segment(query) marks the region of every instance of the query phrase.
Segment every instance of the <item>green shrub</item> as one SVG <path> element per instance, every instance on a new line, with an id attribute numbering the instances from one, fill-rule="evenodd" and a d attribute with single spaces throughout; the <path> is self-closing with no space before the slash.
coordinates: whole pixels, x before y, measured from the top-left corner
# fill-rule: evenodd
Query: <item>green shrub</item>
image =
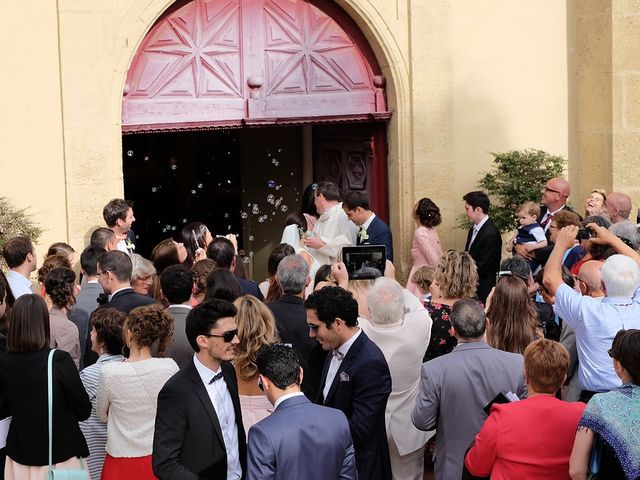
<path id="1" fill-rule="evenodd" d="M 27 212 L 27 208 L 18 208 L 14 206 L 8 198 L 0 196 L 0 253 L 8 239 L 17 236 L 28 236 L 34 244 L 37 243 L 43 231 L 40 227 L 33 222 L 31 214 Z M 0 265 L 3 269 L 7 268 L 3 258 L 0 255 Z"/>
<path id="2" fill-rule="evenodd" d="M 515 150 L 502 153 L 491 153 L 494 157 L 492 168 L 486 172 L 479 182 L 479 188 L 486 192 L 491 199 L 490 217 L 502 233 L 512 230 L 516 227 L 515 215 L 517 207 L 526 201 L 540 202 L 541 190 L 549 179 L 560 176 L 566 161 L 563 157 L 550 154 L 541 150 L 529 149 L 525 150 Z M 458 227 L 463 228 L 469 228 L 469 222 L 465 214 L 458 217 Z"/>

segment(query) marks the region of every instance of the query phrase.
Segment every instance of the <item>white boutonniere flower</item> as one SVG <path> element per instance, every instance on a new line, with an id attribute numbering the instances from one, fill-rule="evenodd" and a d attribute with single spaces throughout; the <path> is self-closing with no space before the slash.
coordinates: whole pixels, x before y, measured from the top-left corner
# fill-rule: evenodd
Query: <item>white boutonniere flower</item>
<path id="1" fill-rule="evenodd" d="M 358 231 L 358 236 L 361 242 L 368 239 L 370 237 L 365 229 L 360 229 L 359 233 Z"/>
<path id="2" fill-rule="evenodd" d="M 135 244 L 130 240 L 132 239 L 127 238 L 126 241 L 126 247 L 129 251 L 133 252 L 135 249 Z"/>

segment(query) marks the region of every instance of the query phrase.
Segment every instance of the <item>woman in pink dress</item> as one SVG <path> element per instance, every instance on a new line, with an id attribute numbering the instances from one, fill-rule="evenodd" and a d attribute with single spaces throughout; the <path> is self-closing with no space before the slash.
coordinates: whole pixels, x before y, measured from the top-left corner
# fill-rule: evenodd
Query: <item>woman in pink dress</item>
<path id="1" fill-rule="evenodd" d="M 406 288 L 422 300 L 421 295 L 416 286 L 411 280 L 414 274 L 420 267 L 425 266 L 436 267 L 443 254 L 438 235 L 434 227 L 441 223 L 441 215 L 438 206 L 428 198 L 422 198 L 416 204 L 413 211 L 413 217 L 416 223 L 417 227 L 415 231 L 411 252 L 413 263 Z"/>

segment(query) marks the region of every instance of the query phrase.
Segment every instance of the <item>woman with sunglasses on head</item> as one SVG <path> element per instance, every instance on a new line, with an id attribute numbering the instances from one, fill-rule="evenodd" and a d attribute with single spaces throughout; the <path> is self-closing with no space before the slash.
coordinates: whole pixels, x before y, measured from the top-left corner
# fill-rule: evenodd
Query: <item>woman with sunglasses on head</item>
<path id="1" fill-rule="evenodd" d="M 151 350 L 157 346 L 157 356 L 162 357 L 171 341 L 173 325 L 173 321 L 161 305 L 156 304 L 135 308 L 126 318 L 123 328 L 124 342 L 129 351 L 128 358 L 123 362 L 112 362 L 103 366 L 98 388 L 96 413 L 99 419 L 107 424 L 106 458 L 102 472 L 102 480 L 133 478 L 137 480 L 154 479 L 151 458 L 157 399 L 158 393 L 168 379 L 178 371 L 178 366 L 172 358 L 154 358 Z"/>
<path id="2" fill-rule="evenodd" d="M 236 347 L 233 363 L 238 381 L 238 388 L 244 426 L 246 432 L 254 424 L 268 416 L 272 407 L 265 395 L 259 388 L 257 383 L 258 377 L 256 362 L 258 351 L 264 346 L 275 344 L 279 341 L 274 318 L 272 313 L 268 307 L 251 295 L 245 295 L 235 300 L 234 304 L 237 310 L 236 321 L 237 322 L 239 343 Z"/>
<path id="3" fill-rule="evenodd" d="M 208 246 L 214 238 L 206 225 L 200 222 L 191 222 L 184 226 L 180 233 L 180 242 L 182 242 L 187 252 L 187 258 L 183 263 L 190 268 L 198 261 L 206 258 L 206 251 Z"/>
<path id="4" fill-rule="evenodd" d="M 579 422 L 570 462 L 570 475 L 573 480 L 585 480 L 595 473 L 598 480 L 621 479 L 634 480 L 640 477 L 640 329 L 619 330 L 614 339 L 612 347 L 608 352 L 612 359 L 615 371 L 623 385 L 609 392 L 594 395 L 588 403 L 583 415 Z M 591 471 L 589 464 L 593 465 L 593 449 L 599 449 L 600 459 L 597 472 Z"/>

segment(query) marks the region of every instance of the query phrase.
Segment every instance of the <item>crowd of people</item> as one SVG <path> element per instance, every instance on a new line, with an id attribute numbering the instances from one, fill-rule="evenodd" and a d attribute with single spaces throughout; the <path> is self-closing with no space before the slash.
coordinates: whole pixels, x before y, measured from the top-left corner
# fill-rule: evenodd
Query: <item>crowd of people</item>
<path id="1" fill-rule="evenodd" d="M 29 237 L 7 238 L 2 253 L 8 269 L 0 274 L 0 417 L 10 424 L 0 454 L 6 479 L 44 479 L 54 470 L 72 470 L 90 479 L 313 479 L 422 480 L 432 469 L 437 480 L 468 478 L 640 479 L 640 232 L 630 220 L 631 202 L 626 194 L 593 190 L 585 202 L 585 219 L 567 205 L 571 185 L 561 177 L 547 180 L 540 199 L 531 199 L 514 211 L 518 231 L 503 249 L 502 235 L 490 218 L 490 199 L 483 191 L 468 192 L 461 200 L 471 224 L 464 249 L 443 251 L 436 228 L 443 221 L 437 204 L 422 197 L 412 209 L 416 228 L 411 248 L 412 268 L 405 285 L 395 279 L 392 231 L 372 210 L 365 192 L 341 192 L 333 182 L 319 182 L 306 187 L 300 211 L 288 216 L 281 240 L 269 256 L 266 279 L 259 284 L 245 277 L 235 236 L 215 236 L 200 222 L 187 223 L 177 239 L 161 240 L 147 259 L 135 252 L 133 203 L 115 198 L 103 208 L 104 227 L 96 229 L 79 256 L 79 275 L 74 271 L 76 250 L 64 242 L 51 245 L 41 266 Z M 387 261 L 383 272 L 370 268 L 364 278 L 351 278 L 350 267 L 340 260 L 343 247 L 381 246 Z"/>

